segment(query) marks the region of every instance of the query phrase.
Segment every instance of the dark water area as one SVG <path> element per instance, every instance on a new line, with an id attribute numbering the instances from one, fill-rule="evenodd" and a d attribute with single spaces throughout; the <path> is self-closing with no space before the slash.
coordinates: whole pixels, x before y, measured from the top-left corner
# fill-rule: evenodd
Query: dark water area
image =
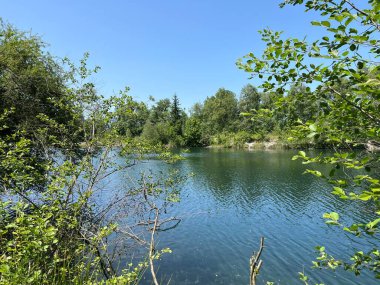
<path id="1" fill-rule="evenodd" d="M 371 285 L 380 283 L 369 273 L 356 277 L 353 273 L 347 272 L 311 269 L 312 262 L 316 257 L 315 246 L 324 245 L 328 253 L 340 258 L 347 257 L 355 248 L 370 249 L 373 245 L 379 246 L 380 242 L 351 236 L 340 229 L 326 225 L 322 217 L 323 213 L 337 211 L 345 222 L 358 221 L 366 221 L 370 216 L 370 211 L 364 204 L 344 202 L 331 194 L 331 186 L 310 175 L 301 175 L 307 167 L 299 161 L 291 161 L 295 151 L 240 151 L 209 149 L 195 149 L 186 155 L 187 159 L 169 167 L 156 160 L 145 164 L 144 168 L 158 170 L 173 167 L 184 173 L 195 173 L 182 187 L 181 202 L 170 209 L 171 214 L 182 218 L 181 223 L 173 230 L 158 233 L 159 247 L 170 247 L 174 253 L 164 255 L 157 265 L 159 279 L 165 284 L 249 284 L 249 259 L 253 251 L 258 249 L 260 237 L 265 237 L 265 247 L 262 255 L 263 265 L 258 280 L 258 284 L 264 284 L 268 281 L 272 281 L 276 284 L 302 284 L 298 277 L 298 272 L 305 272 L 313 281 L 327 284 L 360 284 Z M 148 272 L 143 284 L 150 284 Z M 319 167 L 322 172 L 330 170 Z"/>

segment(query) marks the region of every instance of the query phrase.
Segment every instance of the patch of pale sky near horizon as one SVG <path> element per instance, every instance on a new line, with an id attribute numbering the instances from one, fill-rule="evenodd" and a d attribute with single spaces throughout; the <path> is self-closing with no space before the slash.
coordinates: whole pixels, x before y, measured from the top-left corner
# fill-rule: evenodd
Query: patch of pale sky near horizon
<path id="1" fill-rule="evenodd" d="M 269 27 L 275 30 L 285 30 L 285 36 L 302 37 L 306 35 L 312 39 L 320 36 L 321 28 L 313 27 L 308 23 L 319 16 L 313 13 L 303 13 L 303 7 L 288 7 L 282 10 L 277 6 L 281 1 L 237 0 L 233 1 L 200 0 L 184 1 L 168 0 L 88 1 L 14 0 L 10 1 L 0 0 L 0 17 L 22 30 L 29 30 L 40 35 L 49 45 L 51 53 L 60 57 L 66 56 L 77 62 L 87 50 L 90 54 L 90 64 L 102 66 L 102 70 L 94 78 L 98 86 L 99 92 L 107 96 L 115 94 L 126 85 L 131 88 L 130 94 L 138 100 L 147 101 L 149 96 L 159 99 L 178 95 L 182 106 L 188 109 L 196 102 L 201 102 L 208 96 L 214 95 L 218 88 L 223 87 L 234 92 L 239 96 L 241 88 L 248 83 L 258 86 L 259 81 L 246 79 L 250 76 L 235 67 L 236 60 L 251 51 L 260 53 L 264 47 L 257 30 Z"/>

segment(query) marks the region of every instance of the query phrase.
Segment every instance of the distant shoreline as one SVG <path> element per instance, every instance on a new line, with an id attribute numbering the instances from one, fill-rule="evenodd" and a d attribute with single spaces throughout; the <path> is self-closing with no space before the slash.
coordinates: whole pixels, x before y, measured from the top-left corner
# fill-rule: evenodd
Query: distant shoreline
<path id="1" fill-rule="evenodd" d="M 235 149 L 258 150 L 268 150 L 291 149 L 299 149 L 303 150 L 312 149 L 324 149 L 328 150 L 333 149 L 352 149 L 365 150 L 373 152 L 377 152 L 380 151 L 380 146 L 376 143 L 371 142 L 355 144 L 348 147 L 334 147 L 334 148 L 330 145 L 320 145 L 312 143 L 286 143 L 278 141 L 268 141 L 264 142 L 254 142 L 246 143 L 241 147 L 237 146 L 215 145 L 210 145 L 203 148 L 224 148 Z"/>

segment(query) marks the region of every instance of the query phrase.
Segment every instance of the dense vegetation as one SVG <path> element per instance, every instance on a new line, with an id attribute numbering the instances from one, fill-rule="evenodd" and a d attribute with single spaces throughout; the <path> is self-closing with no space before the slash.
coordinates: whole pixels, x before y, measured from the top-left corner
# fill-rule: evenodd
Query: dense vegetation
<path id="1" fill-rule="evenodd" d="M 182 109 L 177 94 L 170 98 L 162 99 L 155 102 L 153 98 L 150 106 L 143 102 L 137 102 L 123 92 L 123 102 L 118 102 L 116 109 L 117 116 L 115 121 L 117 134 L 124 137 L 128 137 L 137 141 L 145 141 L 155 144 L 160 144 L 175 147 L 190 147 L 216 145 L 228 147 L 243 147 L 245 143 L 256 141 L 260 142 L 273 140 L 285 143 L 289 146 L 298 146 L 298 144 L 322 146 L 327 143 L 324 139 L 315 137 L 306 140 L 299 138 L 295 143 L 288 139 L 289 132 L 296 126 L 318 118 L 323 112 L 323 103 L 316 100 L 316 93 L 311 91 L 302 84 L 292 86 L 287 97 L 275 92 L 260 92 L 252 84 L 248 84 L 242 88 L 239 98 L 231 91 L 221 88 L 214 95 L 209 97 L 202 103 L 197 103 L 190 109 L 188 114 Z M 343 90 L 348 87 L 342 86 Z"/>
<path id="2" fill-rule="evenodd" d="M 169 249 L 156 248 L 155 234 L 166 222 L 179 222 L 167 213 L 167 206 L 179 200 L 176 185 L 184 179 L 180 173 L 153 176 L 143 173 L 132 183 L 119 188 L 107 202 L 99 203 L 97 193 L 106 187 L 109 177 L 116 172 L 124 171 L 138 164 L 139 160 L 152 158 L 173 161 L 177 158 L 160 147 L 131 141 L 129 136 L 141 133 L 144 124 L 138 114 L 146 109 L 145 104 L 138 104 L 124 91 L 117 97 L 103 99 L 96 91 L 95 85 L 87 78 L 99 68 L 87 69 L 86 55 L 78 67 L 66 59 L 62 60 L 56 59 L 46 52 L 45 46 L 41 39 L 28 33 L 21 32 L 9 25 L 1 22 L 0 29 L 0 263 L 0 284 L 136 284 L 149 266 L 155 284 L 154 260 Z M 120 262 L 120 256 L 130 257 L 139 252 L 139 263 L 126 265 Z M 118 252 L 117 257 L 111 252 Z"/>
<path id="3" fill-rule="evenodd" d="M 134 101 L 132 97 L 125 94 L 123 102 L 118 102 L 116 111 L 117 115 L 115 123 L 118 135 L 140 141 L 177 147 L 193 147 L 214 145 L 228 147 L 244 147 L 246 143 L 271 141 L 283 146 L 296 148 L 303 147 L 333 147 L 333 140 L 322 132 L 315 133 L 313 136 L 305 137 L 297 135 L 297 129 L 304 127 L 315 121 L 324 120 L 327 114 L 332 115 L 332 108 L 326 101 L 337 96 L 327 85 L 313 91 L 301 81 L 291 85 L 286 95 L 278 90 L 261 92 L 249 83 L 242 88 L 239 98 L 231 91 L 221 88 L 212 96 L 208 97 L 203 103 L 197 103 L 190 109 L 188 115 L 181 107 L 178 97 L 174 95 L 172 99 L 166 98 L 152 103 L 150 107 L 146 103 Z M 337 83 L 337 88 L 343 93 L 348 93 L 353 86 L 346 80 Z M 355 135 L 355 146 L 363 149 L 369 138 Z M 358 70 L 370 78 L 374 73 L 368 69 Z M 351 118 L 355 118 L 357 109 L 350 113 Z M 340 147 L 354 146 L 346 141 L 347 145 Z"/>

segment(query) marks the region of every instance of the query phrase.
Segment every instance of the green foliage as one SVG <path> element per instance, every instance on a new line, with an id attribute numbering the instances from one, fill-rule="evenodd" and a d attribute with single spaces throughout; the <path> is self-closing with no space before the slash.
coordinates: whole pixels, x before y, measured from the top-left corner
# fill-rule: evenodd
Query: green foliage
<path id="1" fill-rule="evenodd" d="M 151 108 L 149 120 L 151 123 L 155 124 L 159 122 L 168 122 L 171 120 L 170 117 L 171 116 L 170 111 L 171 103 L 169 99 L 164 99 L 160 100 Z"/>
<path id="2" fill-rule="evenodd" d="M 118 226 L 111 221 L 99 223 L 92 220 L 96 216 L 91 200 L 94 193 L 95 181 L 100 174 L 100 166 L 109 168 L 104 155 L 100 165 L 92 165 L 86 156 L 80 163 L 75 165 L 68 161 L 56 167 L 50 167 L 49 171 L 53 173 L 49 178 L 49 182 L 44 191 L 36 199 L 33 191 L 23 192 L 23 185 L 33 180 L 34 173 L 16 177 L 18 183 L 7 189 L 6 194 L 18 198 L 20 202 L 1 201 L 0 206 L 0 284 L 136 284 L 147 265 L 142 263 L 135 267 L 129 266 L 118 275 L 114 270 L 107 256 L 107 249 L 106 238 L 117 230 Z M 29 153 L 29 145 L 17 145 L 17 151 L 13 153 Z M 78 176 L 87 177 L 79 183 Z M 7 181 L 3 178 L 3 186 Z M 101 281 L 104 277 L 108 281 Z"/>
<path id="3" fill-rule="evenodd" d="M 252 141 L 252 137 L 251 133 L 244 131 L 240 131 L 236 133 L 223 132 L 218 134 L 211 137 L 211 143 L 214 145 L 222 146 L 228 148 L 243 148 L 245 144 L 245 143 L 250 142 Z"/>
<path id="4" fill-rule="evenodd" d="M 68 87 L 64 69 L 45 49 L 46 45 L 38 37 L 22 32 L 0 21 L 0 114 L 8 112 L 6 123 L 7 127 L 2 129 L 0 135 L 5 136 L 22 131 L 24 137 L 29 139 L 33 150 L 41 160 L 52 147 L 65 151 L 73 149 L 81 140 L 81 133 L 78 127 L 79 119 L 74 110 L 74 102 Z"/>
<path id="5" fill-rule="evenodd" d="M 210 97 L 205 100 L 202 112 L 203 112 L 205 120 L 205 126 L 207 129 L 209 134 L 213 135 L 219 132 L 226 131 L 235 131 L 235 123 L 238 116 L 238 112 L 237 101 L 236 97 L 234 93 L 228 90 L 221 88 L 217 92 L 214 96 Z"/>
<path id="6" fill-rule="evenodd" d="M 293 85 L 287 97 L 274 92 L 259 92 L 253 85 L 247 84 L 241 91 L 240 99 L 237 101 L 233 93 L 224 89 L 220 89 L 215 96 L 206 99 L 204 104 L 195 104 L 191 111 L 189 120 L 192 120 L 187 127 L 187 132 L 194 134 L 193 138 L 197 137 L 197 143 L 193 140 L 189 142 L 189 146 L 215 144 L 222 145 L 228 147 L 241 147 L 243 144 L 252 140 L 259 141 L 271 140 L 270 137 L 281 137 L 281 135 L 290 131 L 295 132 L 294 126 L 300 126 L 300 122 L 307 122 L 318 117 L 319 103 L 315 100 L 316 95 L 303 85 Z M 309 146 L 327 146 L 325 137 L 319 136 L 318 139 L 310 138 L 306 140 L 294 133 L 292 139 L 284 143 L 292 147 Z M 246 140 L 244 143 L 240 142 L 240 138 L 235 138 L 235 134 L 240 132 L 249 132 L 251 136 L 244 136 Z M 233 135 L 225 135 L 225 133 L 233 133 Z"/>
<path id="7" fill-rule="evenodd" d="M 250 112 L 253 110 L 258 110 L 260 106 L 261 102 L 261 96 L 257 89 L 253 86 L 251 84 L 247 84 L 247 85 L 243 87 L 240 94 L 240 98 L 238 103 L 239 111 L 243 113 L 246 112 Z"/>
<path id="8" fill-rule="evenodd" d="M 119 97 L 114 97 L 110 99 L 113 100 L 112 104 L 116 106 L 114 113 L 113 127 L 116 128 L 117 133 L 122 136 L 133 137 L 139 136 L 142 132 L 149 115 L 149 111 L 146 105 L 142 102 L 137 102 L 133 100 L 132 96 L 129 96 L 128 93 L 129 89 L 128 88 L 123 92 L 121 92 Z"/>
<path id="9" fill-rule="evenodd" d="M 247 84 L 247 85 L 243 87 L 240 94 L 240 98 L 238 102 L 238 109 L 240 114 L 249 113 L 251 113 L 257 111 L 260 107 L 261 99 L 261 95 L 255 87 L 250 84 Z M 254 131 L 255 127 L 255 125 L 251 119 L 251 118 L 247 116 L 243 116 L 241 119 L 241 124 L 240 122 L 239 129 L 240 129 L 248 131 Z"/>
<path id="10" fill-rule="evenodd" d="M 171 107 L 171 124 L 175 134 L 177 138 L 182 136 L 183 132 L 184 119 L 186 119 L 186 114 L 181 110 L 179 100 L 176 94 L 173 97 L 173 99 Z"/>
<path id="11" fill-rule="evenodd" d="M 174 130 L 168 122 L 160 122 L 154 125 L 150 122 L 147 122 L 144 127 L 143 133 L 142 134 L 142 138 L 154 144 L 161 144 L 168 145 L 171 140 L 171 139 L 174 135 Z"/>
<path id="12" fill-rule="evenodd" d="M 238 66 L 251 74 L 265 80 L 261 87 L 267 92 L 274 90 L 279 94 L 288 93 L 279 102 L 288 108 L 287 115 L 284 125 L 291 127 L 293 139 L 306 138 L 312 141 L 326 142 L 335 147 L 349 149 L 344 152 L 336 152 L 331 156 L 308 157 L 303 151 L 293 159 L 302 159 L 304 163 L 322 163 L 331 167 L 330 173 L 322 173 L 313 169 L 306 172 L 325 180 L 333 186 L 332 194 L 346 200 L 351 200 L 361 203 L 363 207 L 368 207 L 370 202 L 374 210 L 374 220 L 346 225 L 341 224 L 339 213 L 328 213 L 324 215 L 327 224 L 339 227 L 357 237 L 377 235 L 380 211 L 379 196 L 379 152 L 353 152 L 352 147 L 365 146 L 369 143 L 377 145 L 380 140 L 380 94 L 379 90 L 380 78 L 379 65 L 374 60 L 380 57 L 379 40 L 380 22 L 378 1 L 370 0 L 360 4 L 349 1 L 309 1 L 289 0 L 281 5 L 305 5 L 307 11 L 315 11 L 321 14 L 323 21 L 313 21 L 312 25 L 320 27 L 325 30 L 325 36 L 311 43 L 295 38 L 284 39 L 281 32 L 277 32 L 266 29 L 261 32 L 263 41 L 268 45 L 260 57 L 251 53 L 238 62 Z M 375 248 L 367 253 L 359 250 L 353 252 L 351 259 L 347 261 L 332 257 L 326 253 L 324 247 L 318 247 L 320 254 L 314 266 L 333 269 L 340 267 L 359 275 L 362 270 L 371 270 L 376 278 L 380 278 L 379 249 Z M 316 117 L 309 113 L 318 108 L 320 111 Z M 342 170 L 349 175 L 345 177 L 336 174 Z M 301 103 L 295 111 L 293 101 Z M 302 274 L 301 278 L 307 285 L 307 277 Z M 311 92 L 311 85 L 316 86 L 315 91 Z M 299 87 L 288 89 L 289 84 Z"/>
<path id="13" fill-rule="evenodd" d="M 188 146 L 194 146 L 192 147 L 201 146 L 208 143 L 202 142 L 202 124 L 201 120 L 195 117 L 191 117 L 186 121 L 184 131 L 185 144 Z"/>
<path id="14" fill-rule="evenodd" d="M 169 99 L 164 99 L 159 101 L 151 108 L 149 117 L 144 126 L 141 138 L 151 143 L 167 145 L 174 147 L 183 146 L 185 145 L 184 130 L 187 117 L 185 112 L 180 108 L 180 104 L 177 95 L 174 95 L 172 104 Z"/>
<path id="15" fill-rule="evenodd" d="M 139 135 L 148 116 L 147 105 L 134 101 L 127 93 L 128 89 L 120 93 L 120 97 L 105 99 L 97 93 L 95 84 L 88 77 L 99 69 L 87 67 L 87 53 L 78 67 L 67 59 L 60 65 L 44 50 L 44 45 L 39 39 L 2 24 L 0 35 L 0 96 L 0 189 L 2 196 L 0 203 L 0 284 L 137 284 L 146 268 L 169 249 L 158 250 L 154 255 L 149 249 L 142 257 L 142 263 L 125 265 L 111 254 L 110 240 L 120 238 L 131 246 L 126 249 L 113 244 L 111 249 L 119 252 L 120 256 L 129 257 L 141 252 L 149 242 L 143 239 L 151 232 L 150 213 L 155 210 L 158 227 L 165 224 L 168 207 L 179 200 L 179 191 L 176 185 L 186 178 L 177 173 L 155 177 L 143 173 L 141 181 L 136 181 L 124 189 L 114 189 L 116 196 L 98 205 L 95 199 L 114 173 L 125 171 L 137 164 L 141 159 L 159 159 L 174 163 L 179 158 L 161 147 L 130 138 Z M 128 217 L 128 222 L 139 223 L 139 236 L 129 231 L 127 220 L 117 217 Z M 160 132 L 168 131 L 167 126 L 161 121 Z M 156 247 L 152 238 L 151 247 Z"/>

